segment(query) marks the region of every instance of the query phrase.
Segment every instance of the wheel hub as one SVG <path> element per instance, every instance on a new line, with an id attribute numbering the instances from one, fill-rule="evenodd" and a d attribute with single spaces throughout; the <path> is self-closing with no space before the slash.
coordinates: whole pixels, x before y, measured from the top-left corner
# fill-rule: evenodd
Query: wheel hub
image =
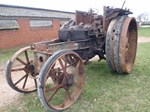
<path id="1" fill-rule="evenodd" d="M 34 78 L 39 74 L 35 73 L 35 66 L 31 63 L 33 62 L 31 62 L 27 64 L 25 68 L 25 72 L 27 73 L 31 73 L 28 75 L 32 78 Z"/>
<path id="2" fill-rule="evenodd" d="M 68 74 L 67 84 L 68 86 L 72 86 L 74 82 L 74 76 L 72 74 Z"/>
<path id="3" fill-rule="evenodd" d="M 69 89 L 74 83 L 74 76 L 72 74 L 68 74 L 68 77 L 64 77 L 63 81 L 61 82 L 65 85 L 63 86 L 65 89 Z"/>

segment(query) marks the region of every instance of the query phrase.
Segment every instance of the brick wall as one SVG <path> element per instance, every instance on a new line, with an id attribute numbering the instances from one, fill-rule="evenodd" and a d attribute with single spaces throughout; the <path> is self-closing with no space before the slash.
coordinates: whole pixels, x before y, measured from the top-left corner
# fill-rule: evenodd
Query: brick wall
<path id="1" fill-rule="evenodd" d="M 53 20 L 53 26 L 48 28 L 42 28 L 34 29 L 30 28 L 30 23 L 29 19 L 17 19 L 17 23 L 18 22 L 20 28 L 17 30 L 1 30 L 0 33 L 0 50 L 3 49 L 11 48 L 19 46 L 28 45 L 35 42 L 49 40 L 53 39 L 58 37 L 58 31 L 60 27 L 60 21 L 58 20 Z"/>

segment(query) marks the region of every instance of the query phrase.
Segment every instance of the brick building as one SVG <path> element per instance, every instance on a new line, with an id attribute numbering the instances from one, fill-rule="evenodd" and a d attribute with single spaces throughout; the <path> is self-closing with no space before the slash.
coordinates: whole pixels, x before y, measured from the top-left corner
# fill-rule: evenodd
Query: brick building
<path id="1" fill-rule="evenodd" d="M 0 50 L 3 49 L 15 47 L 17 46 L 28 45 L 34 42 L 42 41 L 46 40 L 50 40 L 56 38 L 57 38 L 57 34 L 58 30 L 60 27 L 60 25 L 74 16 L 74 13 L 72 12 L 68 12 L 52 10 L 43 9 L 35 8 L 24 7 L 16 6 L 4 5 L 0 5 Z"/>

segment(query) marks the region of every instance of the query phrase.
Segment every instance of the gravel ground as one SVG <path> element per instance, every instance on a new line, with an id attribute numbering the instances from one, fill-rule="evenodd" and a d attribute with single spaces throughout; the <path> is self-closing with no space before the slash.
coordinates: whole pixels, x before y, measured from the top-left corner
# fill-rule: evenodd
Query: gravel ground
<path id="1" fill-rule="evenodd" d="M 19 97 L 23 95 L 23 94 L 17 92 L 9 87 L 6 81 L 5 76 L 5 66 L 1 66 L 0 69 L 0 84 L 1 82 L 0 91 L 0 101 L 1 99 L 0 104 L 0 108 L 6 106 L 10 104 L 12 105 L 13 102 L 18 101 Z M 146 42 L 150 42 L 150 38 L 141 37 L 138 39 L 138 43 Z M 98 60 L 98 58 L 96 57 L 91 60 L 95 61 L 93 60 Z"/>

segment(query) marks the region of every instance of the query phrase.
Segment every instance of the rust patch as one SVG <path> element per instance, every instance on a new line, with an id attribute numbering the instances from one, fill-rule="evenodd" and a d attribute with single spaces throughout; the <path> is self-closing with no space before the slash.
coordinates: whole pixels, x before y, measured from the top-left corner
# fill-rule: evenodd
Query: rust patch
<path id="1" fill-rule="evenodd" d="M 136 54 L 137 42 L 137 33 L 136 20 L 134 18 L 128 17 L 127 17 L 124 22 L 122 28 L 120 39 L 119 54 L 120 66 L 123 72 L 131 73 L 130 72 L 132 71 L 133 67 Z"/>

